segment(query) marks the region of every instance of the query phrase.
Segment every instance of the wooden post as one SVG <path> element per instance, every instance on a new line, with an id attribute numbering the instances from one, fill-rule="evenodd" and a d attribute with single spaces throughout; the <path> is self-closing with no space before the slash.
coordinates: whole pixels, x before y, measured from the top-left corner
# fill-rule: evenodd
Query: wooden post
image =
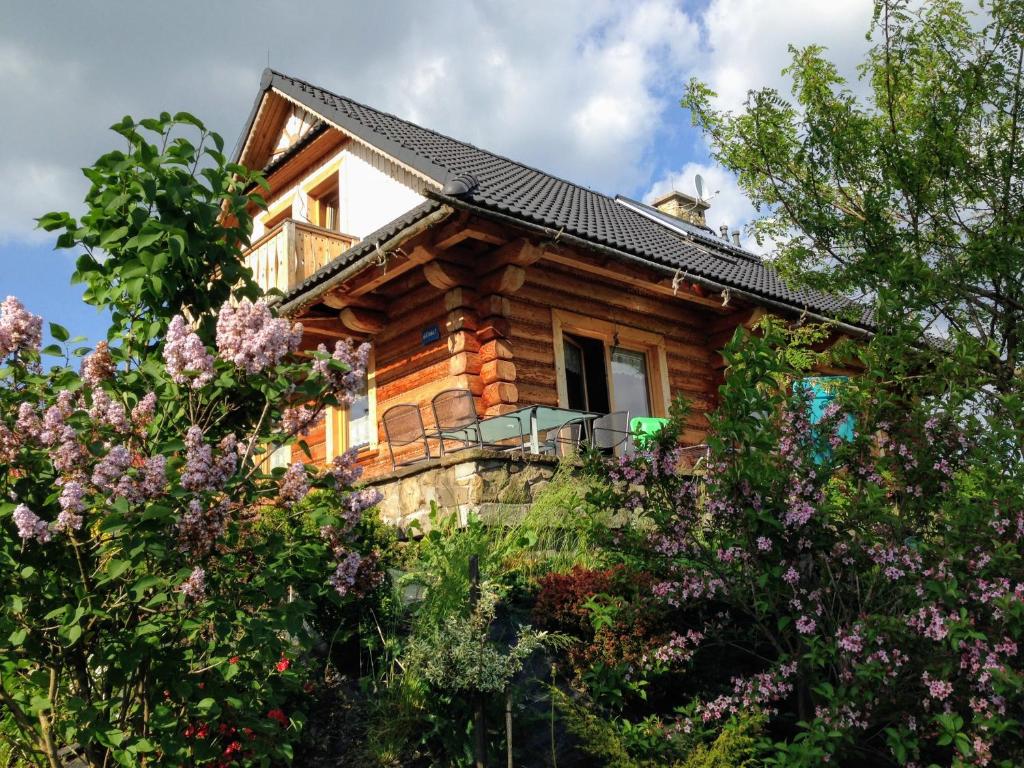
<path id="1" fill-rule="evenodd" d="M 478 691 L 474 693 L 474 760 L 475 768 L 486 768 L 486 739 L 484 713 L 484 701 L 482 692 Z M 475 612 L 479 602 L 480 594 L 479 562 L 477 554 L 469 557 L 469 578 L 470 582 L 469 595 L 469 604 L 471 612 Z"/>

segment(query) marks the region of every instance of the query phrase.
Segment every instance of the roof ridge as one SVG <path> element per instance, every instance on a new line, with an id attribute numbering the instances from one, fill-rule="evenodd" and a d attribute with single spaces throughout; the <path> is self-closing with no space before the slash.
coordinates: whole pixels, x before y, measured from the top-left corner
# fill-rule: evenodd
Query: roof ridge
<path id="1" fill-rule="evenodd" d="M 269 72 L 278 77 L 296 82 L 362 108 L 404 123 L 445 140 L 453 142 L 541 175 L 614 201 L 614 196 L 591 188 L 507 156 L 479 146 L 467 141 L 451 136 L 408 119 L 314 84 L 306 80 L 292 76 L 268 67 L 264 72 Z M 445 166 L 449 173 L 456 173 L 453 169 Z M 368 128 L 379 135 L 378 131 Z M 430 161 L 436 164 L 436 160 Z"/>

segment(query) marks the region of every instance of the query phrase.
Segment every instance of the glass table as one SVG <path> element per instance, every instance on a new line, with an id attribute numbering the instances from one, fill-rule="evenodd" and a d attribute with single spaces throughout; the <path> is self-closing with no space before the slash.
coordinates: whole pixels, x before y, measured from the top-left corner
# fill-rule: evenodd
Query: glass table
<path id="1" fill-rule="evenodd" d="M 508 413 L 484 419 L 479 422 L 482 441 L 486 443 L 498 443 L 518 438 L 524 451 L 527 449 L 527 436 L 529 451 L 534 454 L 540 454 L 540 434 L 570 423 L 588 423 L 602 414 L 565 408 L 534 405 L 522 407 Z"/>

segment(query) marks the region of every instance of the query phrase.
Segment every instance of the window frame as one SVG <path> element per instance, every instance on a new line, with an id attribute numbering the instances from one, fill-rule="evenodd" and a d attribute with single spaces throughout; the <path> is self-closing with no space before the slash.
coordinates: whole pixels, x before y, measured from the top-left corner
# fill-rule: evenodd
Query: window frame
<path id="1" fill-rule="evenodd" d="M 304 181 L 302 187 L 306 200 L 306 215 L 307 223 L 334 232 L 342 233 L 341 216 L 342 197 L 341 192 L 341 157 L 328 163 Z M 335 228 L 329 228 L 321 223 L 323 213 L 320 199 L 332 191 L 337 197 L 336 224 Z"/>
<path id="2" fill-rule="evenodd" d="M 564 333 L 598 339 L 604 343 L 605 369 L 610 407 L 613 411 L 618 409 L 611 370 L 611 349 L 615 347 L 643 353 L 646 360 L 648 395 L 652 417 L 668 417 L 670 403 L 670 389 L 665 341 L 662 335 L 636 328 L 552 308 L 552 322 L 557 395 L 559 407 L 568 408 L 568 397 L 564 353 Z"/>

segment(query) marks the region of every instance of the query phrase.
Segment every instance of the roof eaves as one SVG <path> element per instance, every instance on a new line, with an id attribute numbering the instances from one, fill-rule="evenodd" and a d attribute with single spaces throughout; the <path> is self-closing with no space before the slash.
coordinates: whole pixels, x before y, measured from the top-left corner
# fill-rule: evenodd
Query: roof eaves
<path id="1" fill-rule="evenodd" d="M 309 298 L 311 293 L 344 270 L 374 255 L 377 249 L 388 241 L 407 235 L 411 236 L 414 232 L 408 232 L 433 214 L 443 213 L 445 206 L 439 201 L 428 199 L 370 234 L 326 264 L 301 283 L 283 295 L 280 302 L 283 311 L 293 311 L 311 303 L 316 297 Z M 447 208 L 448 214 L 452 210 Z"/>
<path id="2" fill-rule="evenodd" d="M 400 163 L 409 167 L 441 186 L 451 175 L 448 169 L 431 162 L 400 144 L 383 136 L 371 128 L 333 109 L 327 109 L 321 100 L 316 99 L 312 91 L 328 92 L 303 81 L 299 81 L 268 69 L 271 74 L 271 87 L 285 97 L 310 111 L 340 130 L 376 148 Z M 295 82 L 301 82 L 306 88 L 296 86 Z"/>

